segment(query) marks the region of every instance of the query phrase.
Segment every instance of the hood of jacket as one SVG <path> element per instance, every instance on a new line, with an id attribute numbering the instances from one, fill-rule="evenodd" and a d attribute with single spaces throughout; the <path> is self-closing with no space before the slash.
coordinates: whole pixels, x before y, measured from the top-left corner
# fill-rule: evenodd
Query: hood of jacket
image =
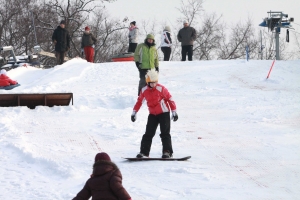
<path id="1" fill-rule="evenodd" d="M 95 162 L 93 166 L 93 176 L 100 176 L 114 170 L 118 169 L 117 165 L 115 163 L 108 161 L 104 161 L 100 160 L 100 161 Z"/>
<path id="2" fill-rule="evenodd" d="M 8 76 L 4 74 L 0 74 L 0 78 L 3 79 L 8 79 L 9 77 Z"/>

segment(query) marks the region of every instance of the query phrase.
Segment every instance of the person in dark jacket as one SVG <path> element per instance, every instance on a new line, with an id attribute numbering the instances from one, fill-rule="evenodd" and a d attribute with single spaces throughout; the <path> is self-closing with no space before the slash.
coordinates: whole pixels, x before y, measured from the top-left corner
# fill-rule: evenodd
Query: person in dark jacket
<path id="1" fill-rule="evenodd" d="M 108 154 L 104 152 L 102 152 L 95 155 L 95 162 L 93 166 L 93 172 L 90 178 L 88 179 L 83 188 L 72 200 L 88 200 L 91 196 L 93 200 L 131 200 L 130 196 L 122 184 L 122 177 L 121 173 L 116 164 L 112 162 Z"/>
<path id="2" fill-rule="evenodd" d="M 83 52 L 84 49 L 84 53 L 87 61 L 93 63 L 94 61 L 94 51 L 95 45 L 97 41 L 97 40 L 94 36 L 90 31 L 90 29 L 87 25 L 85 28 L 85 31 L 82 37 L 81 48 Z"/>
<path id="3" fill-rule="evenodd" d="M 70 49 L 70 36 L 68 30 L 65 29 L 66 22 L 67 21 L 63 20 L 59 23 L 61 24 L 54 30 L 52 37 L 53 44 L 55 45 L 55 55 L 57 59 L 57 64 L 63 64 L 66 52 Z"/>
<path id="4" fill-rule="evenodd" d="M 182 56 L 182 61 L 186 61 L 186 54 L 188 54 L 188 60 L 191 61 L 192 61 L 193 51 L 193 43 L 196 39 L 196 31 L 193 27 L 189 26 L 188 20 L 187 22 L 186 19 L 183 23 L 184 27 L 183 28 L 179 30 L 177 37 L 178 41 L 181 42 L 182 50 L 181 52 Z"/>

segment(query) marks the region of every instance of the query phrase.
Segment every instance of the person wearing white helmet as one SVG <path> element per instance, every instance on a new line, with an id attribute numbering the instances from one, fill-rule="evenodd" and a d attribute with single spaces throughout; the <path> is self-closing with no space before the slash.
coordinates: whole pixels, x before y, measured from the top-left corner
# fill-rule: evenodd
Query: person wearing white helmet
<path id="1" fill-rule="evenodd" d="M 158 72 L 154 69 L 150 69 L 147 73 L 145 77 L 147 85 L 142 88 L 139 96 L 133 110 L 131 117 L 132 122 L 136 122 L 136 115 L 141 107 L 144 100 L 146 100 L 149 112 L 147 124 L 145 133 L 143 136 L 141 141 L 140 152 L 136 157 L 139 158 L 145 157 L 149 157 L 152 141 L 157 129 L 159 124 L 161 133 L 160 135 L 162 143 L 162 158 L 168 158 L 172 157 L 173 153 L 170 131 L 170 110 L 172 113 L 172 117 L 173 121 L 178 121 L 178 116 L 176 110 L 176 106 L 175 102 L 166 87 L 158 83 Z"/>

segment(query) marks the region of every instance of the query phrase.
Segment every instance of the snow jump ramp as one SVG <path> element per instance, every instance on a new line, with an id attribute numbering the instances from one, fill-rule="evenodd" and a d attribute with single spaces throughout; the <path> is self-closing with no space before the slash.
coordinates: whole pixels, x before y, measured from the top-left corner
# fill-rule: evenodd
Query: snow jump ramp
<path id="1" fill-rule="evenodd" d="M 5 107 L 22 106 L 26 106 L 31 109 L 35 109 L 36 106 L 50 106 L 48 107 L 57 106 L 68 106 L 72 101 L 72 106 L 73 104 L 73 93 L 29 93 L 27 94 L 0 94 L 0 107 Z"/>

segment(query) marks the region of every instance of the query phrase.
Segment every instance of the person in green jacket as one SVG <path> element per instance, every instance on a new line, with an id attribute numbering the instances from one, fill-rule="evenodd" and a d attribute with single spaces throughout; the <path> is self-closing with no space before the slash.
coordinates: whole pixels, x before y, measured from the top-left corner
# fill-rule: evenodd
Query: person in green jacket
<path id="1" fill-rule="evenodd" d="M 139 72 L 140 79 L 138 89 L 138 94 L 139 96 L 141 90 L 146 84 L 145 76 L 148 70 L 155 68 L 157 72 L 158 70 L 159 72 L 159 64 L 158 55 L 155 42 L 154 35 L 150 34 L 148 34 L 144 42 L 144 43 L 139 44 L 136 49 L 134 55 L 134 59 Z"/>

